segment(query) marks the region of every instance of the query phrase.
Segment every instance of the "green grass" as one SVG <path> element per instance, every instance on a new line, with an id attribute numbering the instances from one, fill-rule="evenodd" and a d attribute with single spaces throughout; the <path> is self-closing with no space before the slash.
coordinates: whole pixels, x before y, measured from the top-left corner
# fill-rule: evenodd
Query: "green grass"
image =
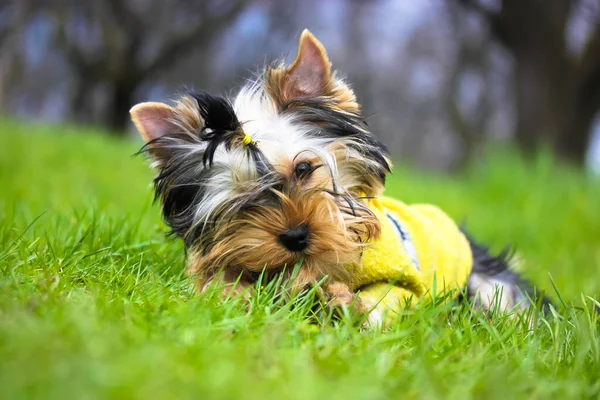
<path id="1" fill-rule="evenodd" d="M 491 156 L 459 176 L 420 173 L 400 166 L 389 181 L 388 193 L 408 202 L 430 202 L 440 205 L 459 221 L 465 220 L 474 235 L 498 250 L 510 242 L 518 248 L 522 271 L 556 300 L 556 316 L 529 330 L 521 321 L 500 316 L 490 320 L 452 303 L 424 304 L 408 311 L 386 332 L 360 332 L 347 317 L 335 323 L 313 324 L 307 317 L 310 299 L 291 310 L 263 294 L 254 298 L 249 316 L 236 300 L 221 305 L 214 293 L 195 296 L 183 272 L 184 258 L 181 243 L 166 238 L 157 207 L 152 205 L 151 174 L 142 157 L 131 158 L 141 143 L 108 139 L 91 130 L 73 127 L 48 127 L 4 121 L 0 130 L 0 387 L 0 398 L 176 398 L 255 399 L 536 398 L 600 398 L 600 329 L 589 308 L 600 293 L 600 182 L 579 172 L 559 167 L 545 154 L 528 163 L 504 150 L 491 151 Z M 565 303 L 558 299 L 552 280 Z"/>

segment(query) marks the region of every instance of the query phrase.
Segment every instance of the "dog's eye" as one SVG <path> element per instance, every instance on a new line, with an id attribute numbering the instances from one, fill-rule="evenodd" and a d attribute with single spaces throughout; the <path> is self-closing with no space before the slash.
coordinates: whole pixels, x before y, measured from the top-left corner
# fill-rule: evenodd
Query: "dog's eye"
<path id="1" fill-rule="evenodd" d="M 312 165 L 308 162 L 302 162 L 298 164 L 297 164 L 295 168 L 294 173 L 297 178 L 305 178 L 309 176 L 312 172 L 313 170 Z"/>

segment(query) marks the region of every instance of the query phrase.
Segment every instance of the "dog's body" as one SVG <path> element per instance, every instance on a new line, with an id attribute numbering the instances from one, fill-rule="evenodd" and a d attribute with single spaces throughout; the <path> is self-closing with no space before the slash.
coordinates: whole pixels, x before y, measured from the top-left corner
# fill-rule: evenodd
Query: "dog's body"
<path id="1" fill-rule="evenodd" d="M 334 302 L 352 303 L 357 287 L 353 286 L 364 256 L 381 238 L 383 221 L 372 208 L 372 202 L 383 194 L 385 177 L 392 169 L 385 146 L 368 130 L 353 92 L 331 69 L 324 47 L 306 30 L 302 35 L 296 60 L 290 67 L 280 66 L 268 68 L 258 80 L 242 88 L 232 102 L 203 93 L 190 94 L 179 99 L 173 107 L 160 103 L 140 103 L 131 110 L 132 118 L 147 144 L 145 148 L 159 172 L 155 180 L 156 195 L 161 199 L 165 221 L 184 240 L 189 256 L 189 272 L 197 276 L 199 289 L 203 289 L 217 277 L 228 283 L 237 282 L 235 293 L 251 286 L 263 270 L 276 271 L 302 263 L 293 283 L 300 288 L 326 278 L 325 289 Z M 500 307 L 509 308 L 524 300 L 523 295 L 531 291 L 509 270 L 505 258 L 493 258 L 482 248 L 465 239 L 470 275 L 451 283 L 464 287 L 475 304 L 489 309 L 499 289 L 503 292 Z"/>

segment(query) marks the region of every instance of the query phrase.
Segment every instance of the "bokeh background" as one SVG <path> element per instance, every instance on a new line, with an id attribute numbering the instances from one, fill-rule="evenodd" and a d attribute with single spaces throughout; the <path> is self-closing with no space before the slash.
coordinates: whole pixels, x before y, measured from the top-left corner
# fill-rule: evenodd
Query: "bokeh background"
<path id="1" fill-rule="evenodd" d="M 101 1 L 49 0 L 5 0 L 0 3 L 0 114 L 43 122 L 71 122 L 101 126 L 112 135 L 132 135 L 127 110 L 138 101 L 170 99 L 184 87 L 229 93 L 266 63 L 280 58 L 293 59 L 300 32 L 307 27 L 325 44 L 334 67 L 344 72 L 353 84 L 374 131 L 389 146 L 394 158 L 427 167 L 454 171 L 481 154 L 483 146 L 509 140 L 528 153 L 544 147 L 556 154 L 556 158 L 600 172 L 600 5 L 598 0 L 319 0 L 288 1 L 274 0 L 105 0 Z"/>

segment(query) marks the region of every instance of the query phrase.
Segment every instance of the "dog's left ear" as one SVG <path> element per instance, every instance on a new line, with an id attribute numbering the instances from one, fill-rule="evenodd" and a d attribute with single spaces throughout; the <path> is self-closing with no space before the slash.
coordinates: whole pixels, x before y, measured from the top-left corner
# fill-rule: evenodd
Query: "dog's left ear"
<path id="1" fill-rule="evenodd" d="M 330 90 L 331 76 L 330 63 L 325 48 L 316 38 L 311 32 L 306 29 L 301 34 L 298 51 L 296 58 L 292 64 L 287 70 L 283 87 L 283 94 L 286 99 L 290 99 L 300 97 L 309 97 L 325 95 Z"/>
<path id="2" fill-rule="evenodd" d="M 147 144 L 146 150 L 152 159 L 154 167 L 161 168 L 169 162 L 173 155 L 173 146 L 177 143 L 188 143 L 194 141 L 194 133 L 199 131 L 202 122 L 199 116 L 196 103 L 184 97 L 175 108 L 163 103 L 149 102 L 137 104 L 130 111 L 131 119 L 142 137 Z M 164 137 L 170 140 L 158 140 Z"/>
<path id="3" fill-rule="evenodd" d="M 136 105 L 129 111 L 133 122 L 139 132 L 146 143 L 168 134 L 173 130 L 172 118 L 175 113 L 174 108 L 164 103 L 152 102 L 144 102 Z"/>

